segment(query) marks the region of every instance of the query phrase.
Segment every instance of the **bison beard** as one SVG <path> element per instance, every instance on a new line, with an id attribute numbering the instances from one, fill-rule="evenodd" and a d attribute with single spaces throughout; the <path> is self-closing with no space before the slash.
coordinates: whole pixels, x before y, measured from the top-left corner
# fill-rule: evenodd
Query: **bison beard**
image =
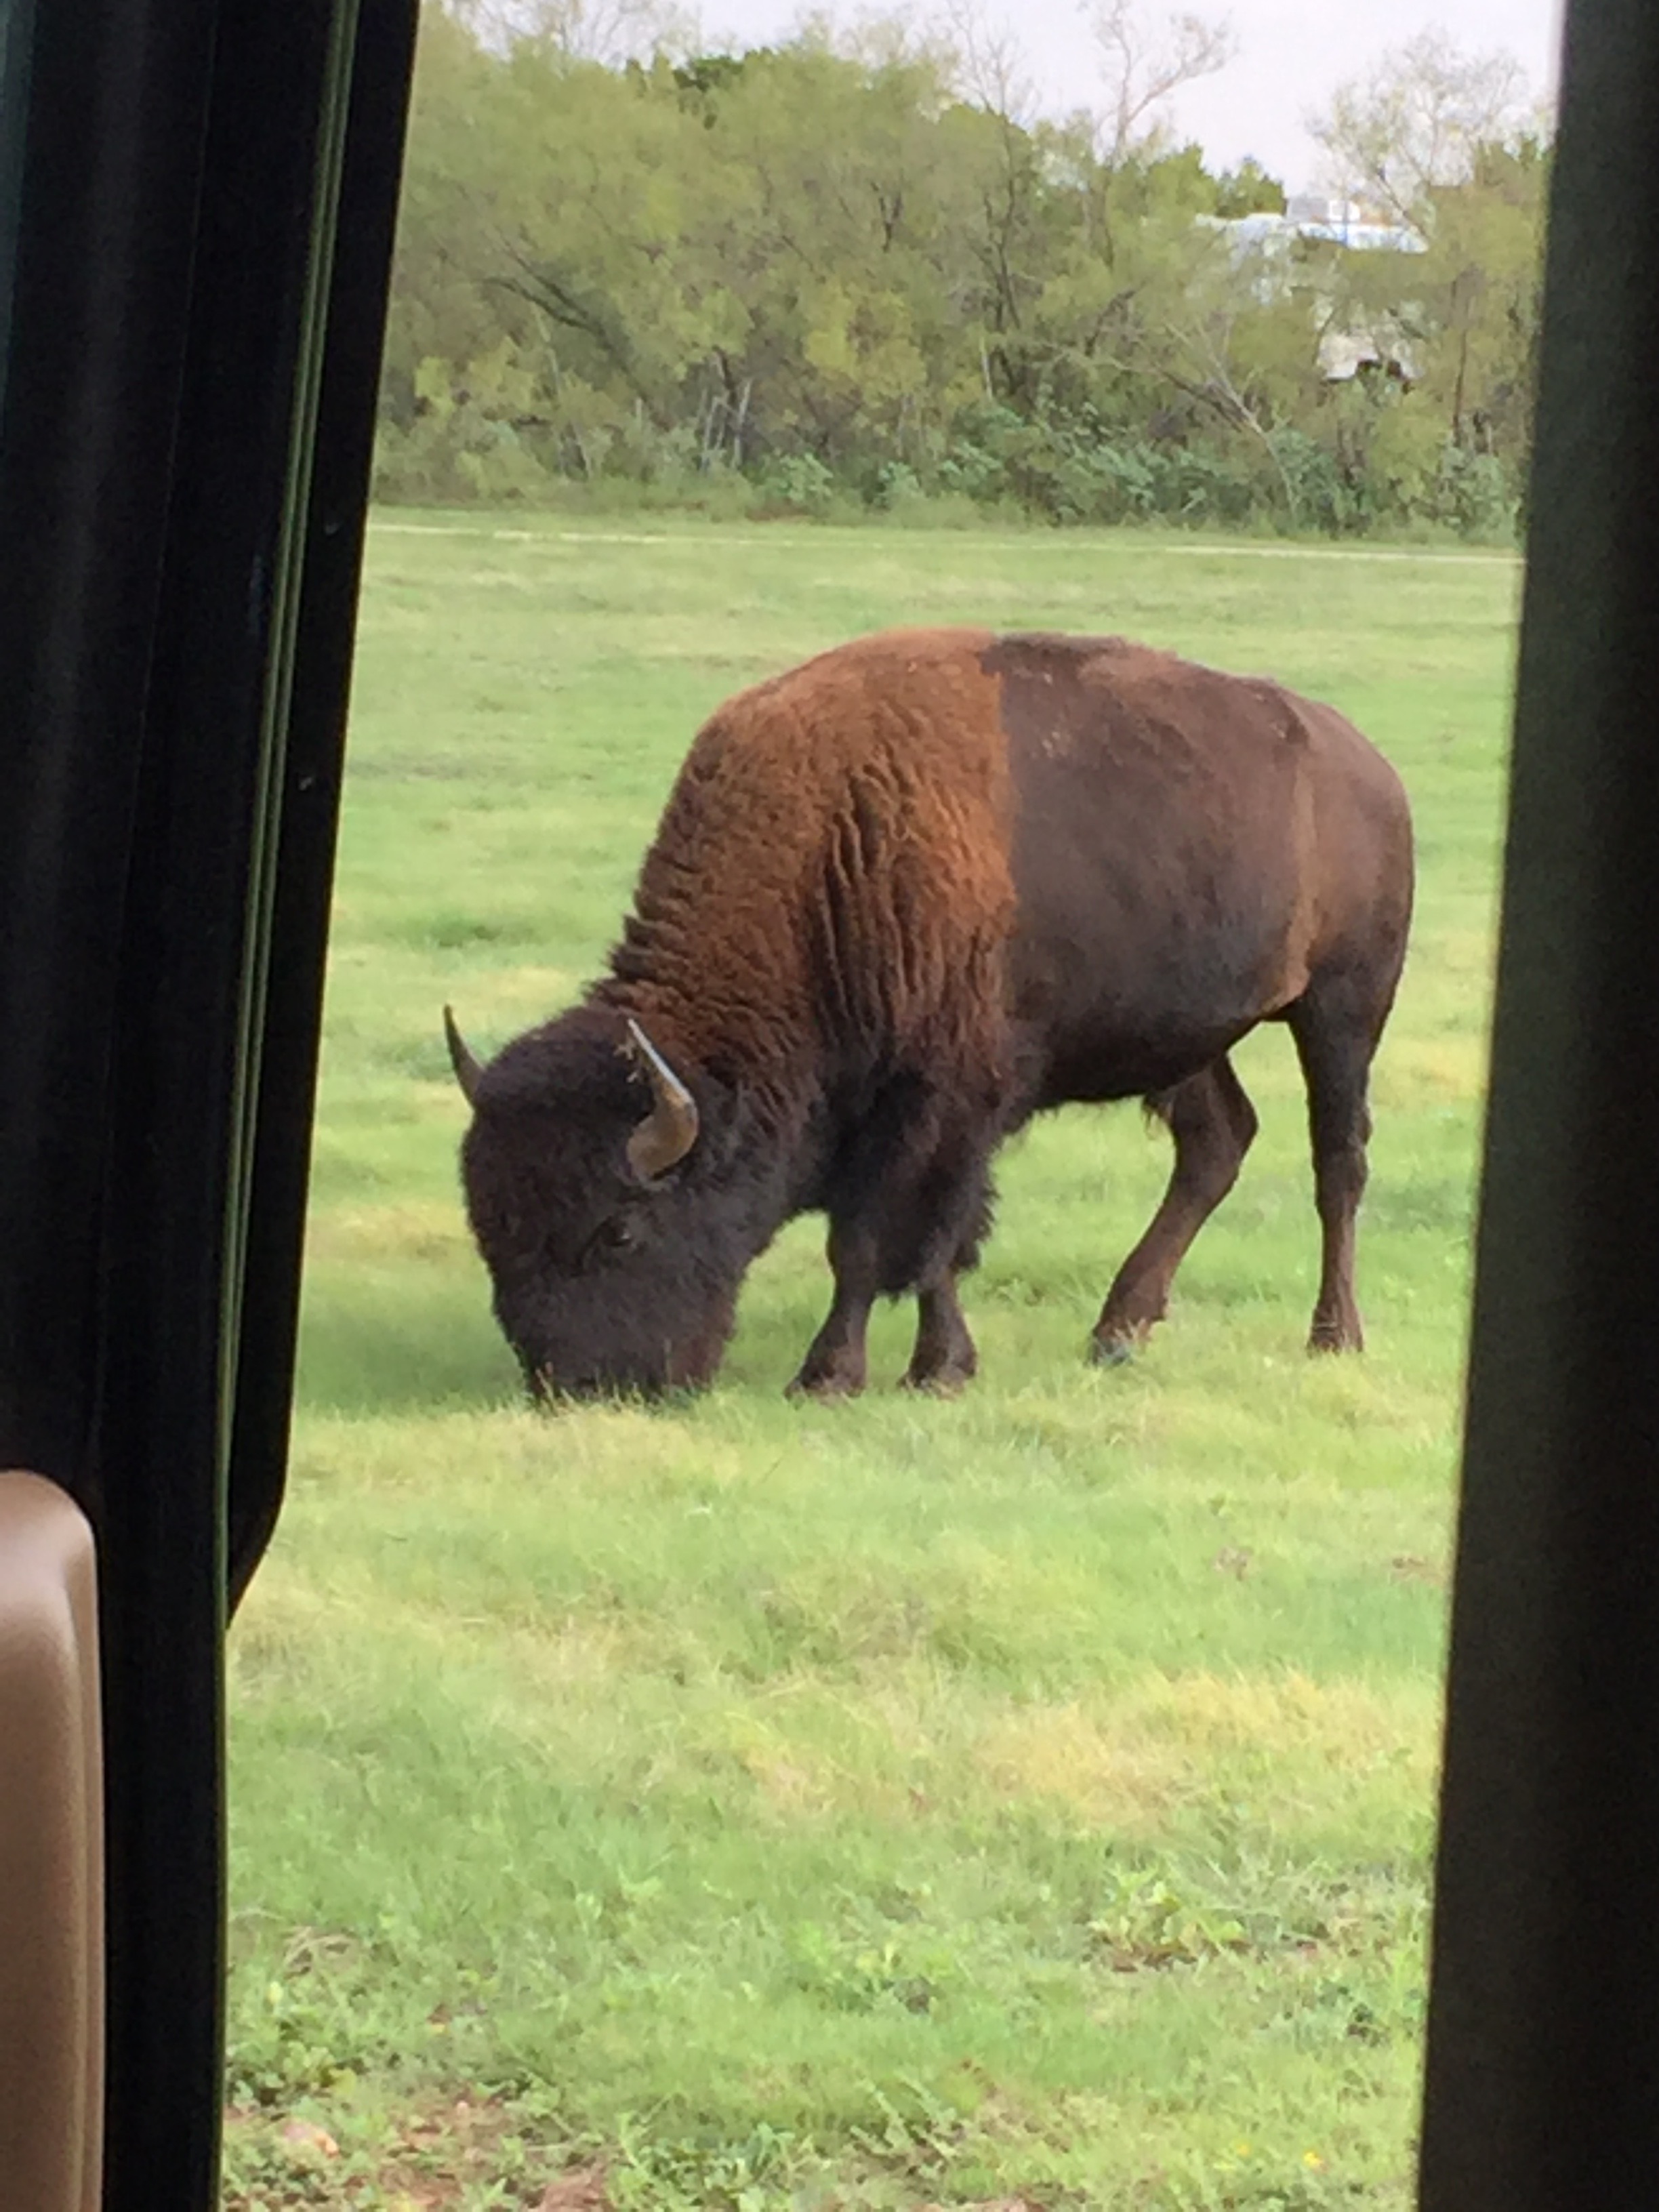
<path id="1" fill-rule="evenodd" d="M 1114 1279 L 1091 1340 L 1097 1358 L 1123 1358 L 1164 1313 L 1174 1272 L 1200 1226 L 1234 1182 L 1257 1123 L 1227 1053 L 1261 1021 L 1290 1028 L 1306 1080 L 1323 1261 L 1310 1348 L 1359 1348 L 1364 1336 L 1353 1287 L 1355 1219 L 1365 1179 L 1368 1073 L 1403 965 L 1413 890 L 1410 815 L 1395 772 L 1346 720 L 1267 681 L 1230 677 L 1122 641 L 960 631 L 890 632 L 834 650 L 726 703 L 701 731 L 675 784 L 608 972 L 573 1010 L 517 1039 L 481 1067 L 445 1012 L 453 1064 L 474 1115 L 461 1152 L 466 1203 L 502 1329 L 538 1395 L 696 1385 L 717 1369 L 746 1268 L 787 1218 L 808 1209 L 827 1213 L 834 1302 L 791 1388 L 830 1395 L 863 1386 L 866 1319 L 878 1297 L 915 1291 L 920 1319 L 908 1383 L 948 1389 L 973 1375 L 976 1355 L 956 1292 L 988 1228 L 995 1147 L 1035 1113 L 1066 1102 L 1143 1097 L 1173 1134 L 1175 1168 L 1158 1214 Z"/>

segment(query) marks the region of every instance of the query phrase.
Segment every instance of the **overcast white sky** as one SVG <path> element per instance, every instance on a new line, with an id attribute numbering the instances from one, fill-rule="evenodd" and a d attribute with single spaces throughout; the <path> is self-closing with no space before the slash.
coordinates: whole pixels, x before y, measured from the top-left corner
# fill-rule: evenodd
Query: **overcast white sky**
<path id="1" fill-rule="evenodd" d="M 1220 73 L 1181 91 L 1171 104 L 1170 121 L 1181 137 L 1198 139 L 1212 163 L 1229 167 L 1250 153 L 1295 191 L 1318 182 L 1316 150 L 1304 128 L 1307 110 L 1322 106 L 1337 83 L 1363 75 L 1381 53 L 1429 27 L 1440 27 L 1468 50 L 1504 49 L 1522 64 L 1535 92 L 1554 89 L 1562 0 L 1397 0 L 1379 9 L 1342 0 L 1232 0 L 1230 5 L 1182 0 L 1183 7 L 1208 19 L 1226 18 L 1233 29 L 1237 58 Z M 1043 107 L 1056 112 L 1093 104 L 1097 95 L 1092 43 L 1078 0 L 985 0 L 984 17 L 1013 26 Z M 799 0 L 702 0 L 700 12 L 708 47 L 765 43 L 787 33 L 803 13 Z M 1157 0 L 1146 0 L 1144 19 L 1155 26 L 1170 12 Z M 842 4 L 832 11 L 842 18 L 858 11 Z"/>

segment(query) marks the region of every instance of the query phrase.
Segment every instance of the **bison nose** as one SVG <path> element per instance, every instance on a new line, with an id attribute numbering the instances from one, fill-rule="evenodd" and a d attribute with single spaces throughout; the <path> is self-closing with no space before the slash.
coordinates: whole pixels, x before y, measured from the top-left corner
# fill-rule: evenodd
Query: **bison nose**
<path id="1" fill-rule="evenodd" d="M 599 1371 L 556 1374 L 550 1366 L 525 1364 L 526 1385 L 532 1402 L 543 1408 L 555 1412 L 563 1406 L 627 1395 L 653 1395 L 661 1387 L 660 1380 L 642 1376 L 623 1376 Z"/>
<path id="2" fill-rule="evenodd" d="M 595 1395 L 599 1387 L 597 1378 L 556 1373 L 550 1364 L 526 1360 L 524 1364 L 525 1382 L 530 1399 L 538 1406 L 552 1411 L 571 1400 Z"/>

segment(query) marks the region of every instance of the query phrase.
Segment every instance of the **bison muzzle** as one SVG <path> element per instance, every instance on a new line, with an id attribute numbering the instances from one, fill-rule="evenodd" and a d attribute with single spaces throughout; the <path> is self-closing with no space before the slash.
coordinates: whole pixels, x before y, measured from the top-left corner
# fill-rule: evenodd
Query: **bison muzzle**
<path id="1" fill-rule="evenodd" d="M 1402 969 L 1413 889 L 1410 812 L 1395 771 L 1342 715 L 1269 681 L 1229 676 L 1120 639 L 931 630 L 887 633 L 840 647 L 728 702 L 701 730 L 675 783 L 606 975 L 572 1008 L 478 1064 L 445 1010 L 452 1064 L 473 1113 L 461 1152 L 467 1208 L 502 1329 L 538 1395 L 660 1389 L 704 1382 L 720 1364 L 744 1272 L 787 1219 L 810 1209 L 827 1214 L 834 1301 L 792 1388 L 830 1395 L 863 1386 L 867 1316 L 878 1297 L 914 1291 L 920 1315 L 908 1383 L 948 1389 L 973 1375 L 976 1353 L 956 1293 L 989 1226 L 995 1149 L 1034 1114 L 1064 1103 L 1142 1097 L 1172 1132 L 1174 1172 L 1156 1217 L 1112 1282 L 1091 1340 L 1096 1358 L 1124 1358 L 1164 1314 L 1177 1264 L 1237 1176 L 1257 1120 L 1227 1054 L 1260 1022 L 1283 1021 L 1297 1044 L 1307 1088 L 1322 1263 L 1310 1348 L 1359 1348 L 1364 1336 L 1353 1286 L 1355 1221 L 1366 1175 L 1368 1073 Z"/>

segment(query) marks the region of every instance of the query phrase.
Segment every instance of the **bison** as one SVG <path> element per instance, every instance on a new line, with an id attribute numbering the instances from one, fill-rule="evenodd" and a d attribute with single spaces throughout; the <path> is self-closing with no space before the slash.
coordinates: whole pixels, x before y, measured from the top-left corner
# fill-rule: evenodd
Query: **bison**
<path id="1" fill-rule="evenodd" d="M 913 629 L 837 647 L 728 701 L 702 728 L 678 776 L 606 975 L 572 1008 L 478 1064 L 444 1009 L 452 1063 L 473 1115 L 461 1150 L 465 1202 L 501 1327 L 536 1395 L 661 1389 L 704 1382 L 720 1364 L 744 1271 L 789 1218 L 825 1213 L 834 1301 L 790 1389 L 829 1396 L 864 1385 L 867 1316 L 878 1297 L 915 1291 L 920 1319 L 906 1382 L 936 1390 L 964 1383 L 977 1361 L 957 1291 L 989 1226 L 994 1153 L 1031 1115 L 1067 1102 L 1142 1098 L 1174 1137 L 1173 1175 L 1153 1220 L 1113 1280 L 1091 1337 L 1096 1358 L 1124 1358 L 1164 1314 L 1175 1270 L 1200 1225 L 1233 1184 L 1258 1123 L 1228 1051 L 1263 1020 L 1289 1026 L 1305 1077 L 1323 1261 L 1309 1347 L 1361 1347 L 1353 1275 L 1356 1216 L 1366 1176 L 1368 1073 L 1402 970 L 1413 884 L 1410 813 L 1395 772 L 1341 714 L 1270 681 L 1228 675 L 1119 638 Z"/>

